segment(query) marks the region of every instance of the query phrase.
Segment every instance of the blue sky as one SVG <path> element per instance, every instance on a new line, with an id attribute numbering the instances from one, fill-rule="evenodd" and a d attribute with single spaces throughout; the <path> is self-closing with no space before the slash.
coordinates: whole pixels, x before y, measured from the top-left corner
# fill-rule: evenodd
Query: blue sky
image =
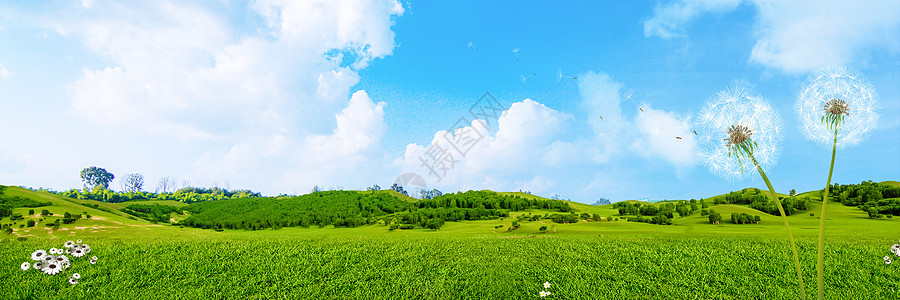
<path id="1" fill-rule="evenodd" d="M 867 140 L 838 152 L 833 182 L 900 180 L 900 70 L 900 4 L 895 1 L 828 2 L 810 1 L 635 1 L 497 2 L 493 1 L 415 2 L 378 1 L 118 2 L 86 1 L 0 3 L 0 112 L 0 184 L 64 189 L 81 187 L 78 171 L 92 165 L 104 167 L 120 178 L 129 173 L 143 173 L 146 190 L 154 191 L 159 178 L 168 177 L 193 186 L 245 188 L 271 195 L 307 193 L 315 184 L 326 189 L 362 189 L 373 184 L 388 187 L 402 173 L 418 173 L 428 185 L 446 192 L 471 189 L 522 190 L 584 202 L 608 199 L 689 199 L 715 195 L 750 186 L 764 186 L 758 177 L 732 182 L 713 176 L 703 164 L 703 151 L 689 130 L 704 102 L 729 86 L 750 88 L 764 95 L 781 115 L 783 138 L 778 164 L 767 172 L 777 191 L 820 189 L 826 180 L 830 152 L 803 138 L 793 106 L 809 75 L 828 65 L 843 65 L 863 73 L 878 91 L 881 117 Z M 442 136 L 464 116 L 470 133 L 483 133 L 438 174 L 430 174 L 420 160 L 448 146 Z M 475 121 L 467 110 L 488 91 L 506 111 L 500 117 Z"/>

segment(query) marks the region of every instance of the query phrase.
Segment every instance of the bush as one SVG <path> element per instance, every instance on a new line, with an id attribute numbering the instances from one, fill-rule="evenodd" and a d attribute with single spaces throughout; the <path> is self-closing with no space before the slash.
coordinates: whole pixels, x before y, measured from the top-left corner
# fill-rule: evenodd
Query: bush
<path id="1" fill-rule="evenodd" d="M 548 228 L 545 224 L 543 227 L 542 225 L 539 229 L 539 231 L 544 232 L 546 232 Z"/>
<path id="2" fill-rule="evenodd" d="M 34 220 L 28 220 L 27 223 L 27 227 L 34 227 L 36 223 Z"/>

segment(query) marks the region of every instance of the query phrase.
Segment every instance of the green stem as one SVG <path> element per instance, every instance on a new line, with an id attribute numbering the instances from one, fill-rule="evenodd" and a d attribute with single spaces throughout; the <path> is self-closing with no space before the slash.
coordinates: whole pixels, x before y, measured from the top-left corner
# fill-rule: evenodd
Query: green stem
<path id="1" fill-rule="evenodd" d="M 805 300 L 806 298 L 805 290 L 803 280 L 797 249 L 795 243 L 784 209 L 773 188 L 769 180 L 761 167 L 752 154 L 749 155 L 752 161 L 756 166 L 761 176 L 765 182 L 770 192 L 770 196 L 774 201 L 783 219 L 787 231 L 797 273 L 799 285 L 799 292 L 801 299 Z"/>
<path id="2" fill-rule="evenodd" d="M 831 162 L 829 173 L 822 201 L 822 207 L 820 215 L 820 223 L 818 244 L 817 257 L 817 276 L 818 300 L 824 300 L 824 278 L 823 274 L 824 266 L 824 242 L 825 220 L 826 207 L 832 176 L 836 152 L 837 130 L 835 128 L 835 132 Z"/>

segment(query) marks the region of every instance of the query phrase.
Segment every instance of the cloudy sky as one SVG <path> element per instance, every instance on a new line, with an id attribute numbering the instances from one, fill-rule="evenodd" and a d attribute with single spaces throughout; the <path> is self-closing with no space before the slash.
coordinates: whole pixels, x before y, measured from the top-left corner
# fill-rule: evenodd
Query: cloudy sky
<path id="1" fill-rule="evenodd" d="M 704 102 L 728 87 L 750 88 L 764 96 L 781 115 L 783 139 L 779 160 L 768 173 L 777 191 L 821 189 L 826 179 L 830 153 L 802 136 L 793 106 L 809 75 L 827 65 L 841 64 L 862 72 L 878 91 L 881 117 L 867 140 L 838 152 L 833 183 L 900 180 L 900 31 L 900 4 L 896 1 L 750 1 L 730 0 L 511 2 L 478 1 L 414 2 L 363 0 L 329 1 L 81 1 L 9 1 L 0 6 L 0 184 L 65 189 L 81 187 L 80 169 L 100 165 L 118 176 L 112 187 L 127 173 L 143 173 L 146 190 L 154 191 L 159 178 L 170 177 L 193 186 L 243 188 L 269 195 L 307 193 L 315 185 L 327 189 L 362 189 L 375 183 L 386 188 L 404 173 L 419 174 L 428 186 L 447 192 L 472 189 L 525 190 L 544 196 L 558 195 L 575 201 L 698 198 L 763 184 L 757 175 L 743 181 L 728 181 L 710 174 L 692 130 Z"/>

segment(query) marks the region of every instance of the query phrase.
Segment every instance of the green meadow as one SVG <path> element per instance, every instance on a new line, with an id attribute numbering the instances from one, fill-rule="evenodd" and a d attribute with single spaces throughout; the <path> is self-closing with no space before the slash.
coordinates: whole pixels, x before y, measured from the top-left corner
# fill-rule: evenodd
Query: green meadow
<path id="1" fill-rule="evenodd" d="M 13 208 L 13 214 L 24 214 L 24 220 L 2 219 L 1 224 L 12 224 L 13 234 L 0 233 L 0 298 L 7 299 L 538 299 L 540 290 L 552 292 L 548 299 L 798 299 L 796 277 L 782 217 L 769 215 L 744 205 L 724 204 L 709 206 L 724 216 L 720 224 L 714 225 L 698 212 L 673 218 L 670 226 L 625 221 L 611 205 L 598 206 L 568 202 L 575 213 L 599 214 L 603 219 L 560 224 L 547 219 L 520 221 L 518 229 L 508 230 L 519 215 L 541 215 L 559 212 L 532 209 L 510 212 L 508 217 L 491 220 L 448 222 L 437 230 L 426 229 L 392 230 L 379 222 L 354 228 L 309 226 L 256 230 L 212 230 L 152 222 L 123 213 L 121 209 L 133 203 L 187 206 L 172 200 L 111 203 L 75 199 L 8 186 L 5 195 L 52 202 L 51 206 L 36 207 L 36 215 L 28 215 L 28 207 Z M 900 218 L 872 219 L 861 209 L 833 203 L 827 206 L 826 293 L 827 299 L 900 299 L 900 265 L 883 263 L 890 246 L 900 241 Z M 93 266 L 84 259 L 74 261 L 72 268 L 54 276 L 18 268 L 37 249 L 61 248 L 66 241 L 78 239 L 91 246 L 98 261 Z M 818 228 L 820 201 L 813 200 L 808 210 L 788 217 L 798 245 L 808 297 L 815 297 L 815 259 Z M 761 216 L 759 224 L 732 224 L 727 218 L 733 211 Z M 67 213 L 89 215 L 57 229 L 44 226 Z M 79 283 L 71 286 L 66 279 L 73 271 L 82 275 Z M 186 219 L 191 213 L 171 214 L 174 222 Z M 36 227 L 18 227 L 29 220 L 39 221 Z M 540 197 L 517 193 L 501 193 L 523 197 Z M 38 215 L 45 208 L 54 215 Z M 543 282 L 551 282 L 551 288 L 543 289 Z M 817 191 L 799 195 L 818 195 Z"/>

